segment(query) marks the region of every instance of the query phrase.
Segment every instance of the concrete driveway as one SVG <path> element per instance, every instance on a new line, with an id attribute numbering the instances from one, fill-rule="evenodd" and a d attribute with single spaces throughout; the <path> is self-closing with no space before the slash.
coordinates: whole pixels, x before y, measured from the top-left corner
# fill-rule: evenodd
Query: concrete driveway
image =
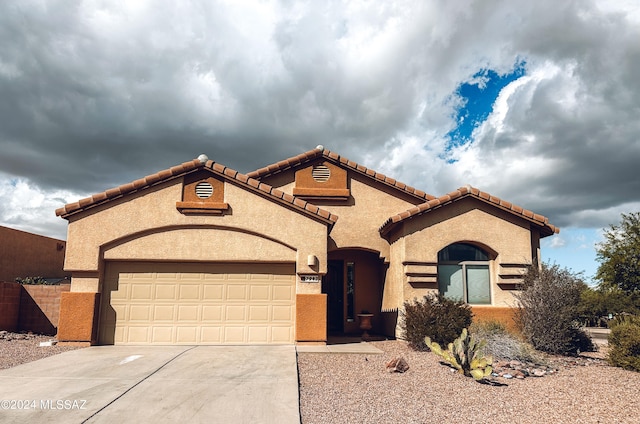
<path id="1" fill-rule="evenodd" d="M 0 371 L 0 421 L 16 423 L 175 423 L 179 422 L 200 423 L 300 423 L 296 353 L 293 346 L 101 346 L 71 351 L 30 363 Z"/>

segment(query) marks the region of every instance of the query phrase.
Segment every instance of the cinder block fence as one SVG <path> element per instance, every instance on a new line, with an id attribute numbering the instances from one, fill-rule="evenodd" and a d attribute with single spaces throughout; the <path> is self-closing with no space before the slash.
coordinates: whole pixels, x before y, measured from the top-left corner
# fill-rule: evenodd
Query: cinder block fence
<path id="1" fill-rule="evenodd" d="M 12 282 L 0 282 L 0 330 L 13 331 L 29 331 L 49 335 L 56 335 L 59 317 L 61 293 L 70 291 L 70 284 L 50 285 L 23 285 Z"/>

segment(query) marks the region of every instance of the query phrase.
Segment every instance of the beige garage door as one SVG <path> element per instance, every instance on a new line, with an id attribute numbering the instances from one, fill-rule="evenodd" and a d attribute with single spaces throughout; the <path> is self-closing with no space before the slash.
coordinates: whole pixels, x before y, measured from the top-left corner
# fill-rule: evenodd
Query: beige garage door
<path id="1" fill-rule="evenodd" d="M 101 344 L 270 344 L 294 343 L 295 292 L 295 264 L 211 264 L 107 263 L 100 316 L 99 339 Z"/>

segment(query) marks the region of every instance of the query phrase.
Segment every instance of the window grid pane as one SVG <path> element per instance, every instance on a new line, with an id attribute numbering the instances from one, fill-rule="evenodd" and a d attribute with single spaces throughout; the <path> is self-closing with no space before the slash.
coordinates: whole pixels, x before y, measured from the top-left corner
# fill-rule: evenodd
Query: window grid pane
<path id="1" fill-rule="evenodd" d="M 465 265 L 466 271 L 467 293 L 467 303 L 474 304 L 491 304 L 489 275 L 489 270 L 487 265 Z"/>
<path id="2" fill-rule="evenodd" d="M 438 275 L 439 289 L 441 294 L 450 299 L 460 300 L 464 299 L 463 280 L 463 270 L 461 265 L 440 265 L 438 268 Z"/>

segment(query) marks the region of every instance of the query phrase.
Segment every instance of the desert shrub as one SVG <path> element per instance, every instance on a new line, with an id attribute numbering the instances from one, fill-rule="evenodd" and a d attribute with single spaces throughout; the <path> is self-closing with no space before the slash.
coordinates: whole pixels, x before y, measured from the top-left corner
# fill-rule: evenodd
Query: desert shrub
<path id="1" fill-rule="evenodd" d="M 41 276 L 38 276 L 34 277 L 23 277 L 25 278 L 16 277 L 15 280 L 17 283 L 25 285 L 50 285 L 53 283 L 50 283 L 42 277 Z"/>
<path id="2" fill-rule="evenodd" d="M 622 314 L 612 319 L 609 323 L 609 327 L 612 329 L 618 325 L 627 324 L 633 325 L 640 326 L 640 315 Z"/>
<path id="3" fill-rule="evenodd" d="M 634 371 L 640 372 L 640 316 L 628 316 L 626 317 L 616 318 L 612 324 L 611 332 L 608 339 L 610 350 L 608 359 L 611 365 Z"/>
<path id="4" fill-rule="evenodd" d="M 575 354 L 581 351 L 591 351 L 595 349 L 589 337 L 580 327 L 578 322 L 579 314 L 578 305 L 580 301 L 580 296 L 586 285 L 578 275 L 556 265 L 550 266 L 545 264 L 540 269 L 536 266 L 530 266 L 523 278 L 522 290 L 517 296 L 521 306 L 516 312 L 516 320 L 525 338 L 536 349 L 546 352 L 557 354 Z"/>
<path id="5" fill-rule="evenodd" d="M 471 324 L 472 314 L 470 307 L 462 301 L 456 301 L 448 299 L 441 295 L 428 295 L 421 300 L 405 301 L 402 315 L 401 326 L 403 337 L 414 350 L 428 350 L 424 340 L 426 336 L 441 345 L 446 346 L 457 338 L 461 332 Z"/>
<path id="6" fill-rule="evenodd" d="M 480 339 L 488 337 L 493 335 L 500 334 L 504 334 L 508 333 L 506 326 L 502 322 L 495 320 L 485 320 L 473 322 L 469 328 L 469 332 L 476 335 Z"/>
<path id="7" fill-rule="evenodd" d="M 503 360 L 516 360 L 524 362 L 542 363 L 544 361 L 532 346 L 515 335 L 509 332 L 504 324 L 498 321 L 482 321 L 473 323 L 469 330 L 476 338 L 485 340 L 484 353 Z"/>

